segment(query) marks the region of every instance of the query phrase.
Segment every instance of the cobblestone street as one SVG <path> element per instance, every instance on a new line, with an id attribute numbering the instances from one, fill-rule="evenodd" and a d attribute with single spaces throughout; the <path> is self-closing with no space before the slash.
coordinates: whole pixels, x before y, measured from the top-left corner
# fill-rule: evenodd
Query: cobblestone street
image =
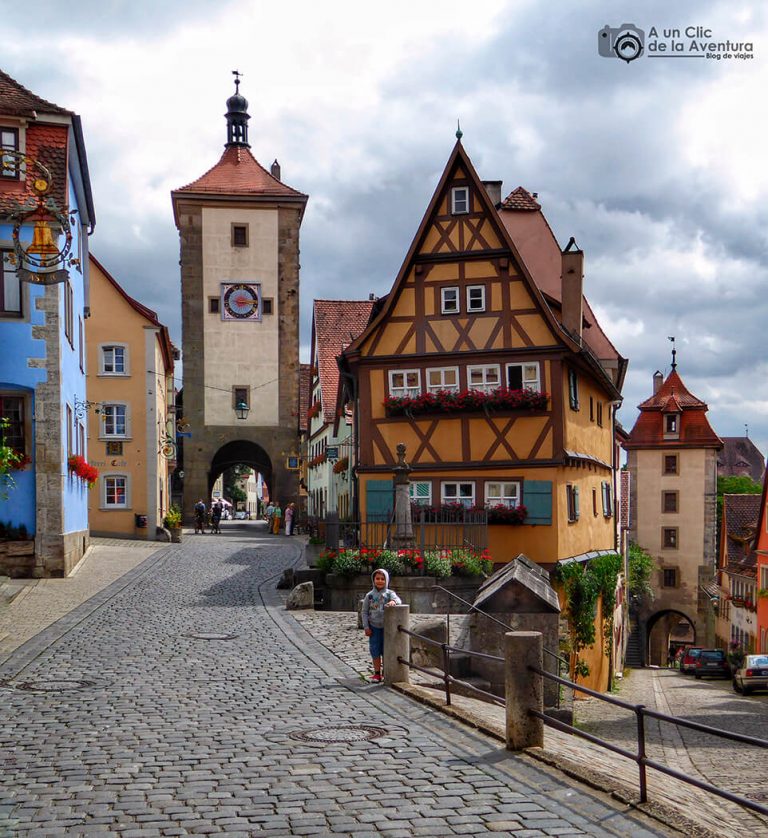
<path id="1" fill-rule="evenodd" d="M 53 627 L 20 647 L 1 665 L 3 790 L 0 799 L 0 834 L 45 836 L 97 834 L 131 836 L 203 834 L 252 835 L 446 836 L 451 835 L 667 835 L 664 827 L 523 757 L 507 754 L 498 743 L 385 688 L 367 684 L 307 634 L 280 607 L 272 577 L 299 557 L 299 542 L 233 533 L 228 537 L 186 536 L 184 544 L 168 546 L 101 593 L 101 605 L 87 602 L 68 615 L 66 629 L 47 649 Z M 384 729 L 374 741 L 329 741 L 362 724 Z"/>

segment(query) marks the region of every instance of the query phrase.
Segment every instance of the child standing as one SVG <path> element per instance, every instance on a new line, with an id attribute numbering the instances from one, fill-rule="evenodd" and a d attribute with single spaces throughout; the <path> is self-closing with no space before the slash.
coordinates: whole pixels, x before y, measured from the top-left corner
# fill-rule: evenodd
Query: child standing
<path id="1" fill-rule="evenodd" d="M 362 612 L 362 621 L 365 634 L 369 639 L 369 647 L 373 665 L 374 673 L 371 680 L 378 683 L 382 680 L 381 667 L 384 643 L 384 607 L 402 604 L 401 600 L 395 592 L 389 588 L 389 573 L 383 569 L 377 569 L 372 573 L 373 589 L 367 593 L 363 601 Z"/>

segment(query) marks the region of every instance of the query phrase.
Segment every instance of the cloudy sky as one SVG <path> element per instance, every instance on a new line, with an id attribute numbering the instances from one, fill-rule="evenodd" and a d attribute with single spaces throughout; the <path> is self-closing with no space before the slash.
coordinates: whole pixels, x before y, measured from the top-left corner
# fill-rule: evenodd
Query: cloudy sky
<path id="1" fill-rule="evenodd" d="M 586 292 L 618 350 L 631 360 L 620 419 L 631 428 L 638 403 L 649 395 L 653 370 L 669 371 L 671 334 L 677 336 L 679 370 L 691 390 L 710 404 L 710 419 L 721 436 L 749 435 L 768 454 L 767 263 L 768 5 L 734 0 L 647 0 L 643 3 L 501 0 L 364 3 L 339 0 L 269 3 L 259 0 L 79 0 L 77 4 L 31 0 L 24 15 L 4 15 L 2 69 L 35 92 L 82 115 L 97 216 L 91 249 L 132 295 L 156 309 L 180 345 L 178 246 L 169 193 L 199 176 L 219 159 L 225 139 L 224 102 L 233 90 L 231 69 L 244 71 L 241 91 L 250 101 L 252 151 L 265 166 L 278 157 L 285 182 L 311 195 L 302 230 L 302 345 L 307 356 L 311 299 L 387 294 L 453 146 L 457 117 L 461 118 L 465 147 L 482 179 L 503 179 L 505 194 L 520 184 L 537 193 L 561 245 L 573 234 L 586 253 Z M 752 42 L 750 59 L 713 59 L 648 53 L 652 26 L 663 43 L 675 39 L 690 53 L 690 41 Z M 632 23 L 646 32 L 646 53 L 631 63 L 598 55 L 598 30 Z M 686 37 L 689 26 L 712 30 L 709 37 Z M 682 37 L 665 37 L 664 31 L 678 28 Z"/>

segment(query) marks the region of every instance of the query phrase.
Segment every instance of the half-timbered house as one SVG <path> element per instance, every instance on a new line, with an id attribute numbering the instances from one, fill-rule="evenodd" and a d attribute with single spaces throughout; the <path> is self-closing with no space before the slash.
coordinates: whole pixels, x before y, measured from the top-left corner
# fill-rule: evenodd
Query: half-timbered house
<path id="1" fill-rule="evenodd" d="M 397 443 L 406 443 L 413 501 L 433 506 L 454 505 L 489 508 L 489 547 L 496 562 L 507 562 L 522 553 L 545 565 L 615 548 L 614 503 L 614 408 L 619 401 L 626 363 L 603 333 L 583 295 L 583 254 L 573 242 L 562 252 L 534 196 L 519 188 L 501 202 L 499 181 L 482 182 L 458 140 L 389 295 L 378 301 L 367 328 L 345 349 L 339 361 L 357 401 L 360 429 L 356 456 L 361 520 L 380 515 L 392 505 L 392 471 Z"/>

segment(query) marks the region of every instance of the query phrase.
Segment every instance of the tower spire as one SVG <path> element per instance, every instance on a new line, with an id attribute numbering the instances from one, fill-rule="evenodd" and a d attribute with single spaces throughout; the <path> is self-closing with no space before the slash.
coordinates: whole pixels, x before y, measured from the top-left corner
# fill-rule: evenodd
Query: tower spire
<path id="1" fill-rule="evenodd" d="M 672 371 L 675 371 L 677 366 L 676 361 L 676 354 L 677 354 L 675 346 L 675 336 L 669 336 L 667 340 L 670 340 L 672 344 L 672 360 L 671 367 Z"/>
<path id="2" fill-rule="evenodd" d="M 248 121 L 250 117 L 247 112 L 248 102 L 239 92 L 239 86 L 243 73 L 238 70 L 231 71 L 235 77 L 235 94 L 227 99 L 227 112 L 225 116 L 227 123 L 227 138 L 226 147 L 234 146 L 249 147 L 248 139 Z"/>

